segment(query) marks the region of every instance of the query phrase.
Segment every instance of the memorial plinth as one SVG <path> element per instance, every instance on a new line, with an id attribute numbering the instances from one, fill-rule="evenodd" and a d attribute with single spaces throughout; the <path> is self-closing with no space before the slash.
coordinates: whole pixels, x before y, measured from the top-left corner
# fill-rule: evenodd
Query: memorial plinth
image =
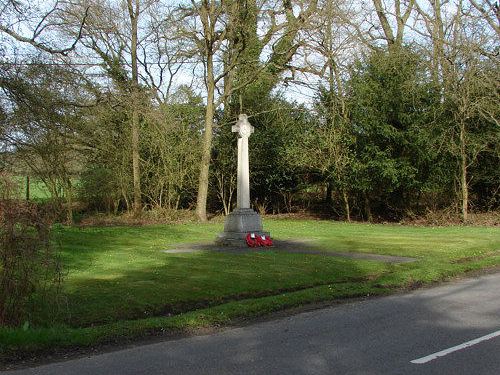
<path id="1" fill-rule="evenodd" d="M 219 235 L 216 240 L 217 244 L 229 246 L 246 246 L 245 238 L 248 233 L 254 233 L 257 235 L 269 235 L 269 233 L 263 232 L 261 216 L 250 207 L 249 163 L 248 146 L 248 138 L 254 132 L 254 128 L 248 121 L 247 115 L 241 114 L 236 125 L 232 127 L 232 132 L 238 133 L 238 159 L 237 182 L 237 208 L 226 217 L 224 228 L 224 232 Z"/>

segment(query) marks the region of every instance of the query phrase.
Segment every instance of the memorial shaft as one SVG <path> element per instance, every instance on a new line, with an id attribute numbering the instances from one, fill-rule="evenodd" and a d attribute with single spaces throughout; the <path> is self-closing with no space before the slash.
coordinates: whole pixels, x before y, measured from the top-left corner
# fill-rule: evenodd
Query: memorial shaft
<path id="1" fill-rule="evenodd" d="M 243 137 L 238 139 L 238 170 L 237 193 L 237 208 L 250 208 L 250 198 L 249 175 L 249 165 L 248 142 L 248 137 Z"/>
<path id="2" fill-rule="evenodd" d="M 234 127 L 233 125 L 232 131 L 238 133 L 238 154 L 237 177 L 237 209 L 243 209 L 250 208 L 250 193 L 249 170 L 249 161 L 248 140 L 249 136 L 253 133 L 254 129 L 249 123 L 246 115 L 242 114 Z"/>
<path id="3" fill-rule="evenodd" d="M 217 237 L 216 242 L 221 245 L 242 247 L 246 247 L 246 236 L 250 233 L 257 235 L 269 235 L 269 233 L 262 231 L 262 222 L 259 214 L 250 208 L 249 154 L 249 136 L 253 133 L 254 129 L 248 121 L 248 117 L 244 114 L 240 114 L 237 123 L 232 128 L 232 132 L 238 133 L 237 178 L 237 208 L 226 217 L 224 228 L 224 232 Z"/>

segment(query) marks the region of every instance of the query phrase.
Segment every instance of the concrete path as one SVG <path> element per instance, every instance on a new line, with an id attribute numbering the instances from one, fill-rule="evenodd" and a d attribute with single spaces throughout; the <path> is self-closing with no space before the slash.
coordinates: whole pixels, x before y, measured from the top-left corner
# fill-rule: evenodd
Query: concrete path
<path id="1" fill-rule="evenodd" d="M 383 374 L 492 375 L 500 375 L 500 272 L 408 294 L 350 303 L 213 334 L 141 346 L 133 348 L 4 374 L 74 375 L 183 374 L 267 374 Z"/>
<path id="2" fill-rule="evenodd" d="M 365 253 L 346 252 L 336 251 L 326 251 L 316 246 L 310 241 L 275 240 L 273 247 L 266 247 L 250 248 L 245 246 L 239 247 L 235 247 L 221 246 L 210 243 L 181 244 L 172 249 L 162 250 L 162 252 L 174 254 L 177 253 L 192 253 L 196 252 L 209 251 L 236 254 L 245 254 L 255 252 L 263 252 L 267 251 L 291 253 L 302 254 L 308 254 L 333 257 L 342 257 L 347 258 L 371 260 L 389 263 L 407 263 L 415 261 L 419 259 L 408 257 L 384 255 Z"/>

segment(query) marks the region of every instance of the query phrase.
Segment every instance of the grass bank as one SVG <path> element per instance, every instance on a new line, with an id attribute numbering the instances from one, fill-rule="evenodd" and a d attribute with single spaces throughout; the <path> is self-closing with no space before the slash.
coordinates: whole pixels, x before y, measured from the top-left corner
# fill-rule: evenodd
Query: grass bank
<path id="1" fill-rule="evenodd" d="M 221 224 L 188 224 L 134 227 L 58 228 L 56 235 L 66 273 L 63 289 L 64 304 L 59 315 L 40 314 L 30 318 L 29 326 L 17 329 L 0 328 L 0 354 L 5 359 L 9 356 L 40 351 L 74 347 L 84 347 L 165 332 L 183 332 L 202 327 L 225 325 L 240 319 L 251 318 L 303 304 L 370 295 L 388 294 L 396 290 L 444 280 L 473 270 L 500 265 L 500 227 L 417 227 L 413 226 L 354 224 L 308 220 L 268 220 L 264 224 L 274 238 L 306 240 L 325 251 L 358 252 L 415 257 L 419 260 L 413 263 L 397 264 L 314 255 L 280 253 L 267 249 L 251 254 L 232 254 L 205 252 L 175 254 L 161 252 L 180 243 L 211 241 L 221 229 Z"/>

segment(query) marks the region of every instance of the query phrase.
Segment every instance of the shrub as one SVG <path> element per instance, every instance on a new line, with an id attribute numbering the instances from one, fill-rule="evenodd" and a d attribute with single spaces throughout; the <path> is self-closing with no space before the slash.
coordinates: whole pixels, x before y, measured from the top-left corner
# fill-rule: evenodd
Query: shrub
<path id="1" fill-rule="evenodd" d="M 39 319 L 42 312 L 53 317 L 55 310 L 59 305 L 54 299 L 58 295 L 62 273 L 56 252 L 50 241 L 50 230 L 52 218 L 46 206 L 43 210 L 35 204 L 13 200 L 2 200 L 0 204 L 0 326 L 15 326 Z"/>
<path id="2" fill-rule="evenodd" d="M 0 171 L 0 200 L 4 200 L 9 199 L 16 198 L 20 196 L 20 189 L 19 182 L 15 180 L 10 173 L 4 171 Z"/>

